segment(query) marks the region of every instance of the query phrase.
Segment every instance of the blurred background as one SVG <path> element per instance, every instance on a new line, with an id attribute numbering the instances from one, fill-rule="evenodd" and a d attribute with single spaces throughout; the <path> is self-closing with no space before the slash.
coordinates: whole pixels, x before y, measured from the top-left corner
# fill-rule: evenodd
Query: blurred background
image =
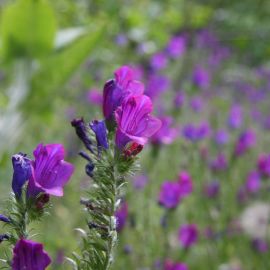
<path id="1" fill-rule="evenodd" d="M 102 92 L 104 83 L 114 76 L 113 72 L 123 64 L 133 67 L 136 79 L 145 82 L 145 91 L 153 100 L 156 115 L 163 120 L 162 132 L 158 133 L 141 154 L 142 169 L 138 176 L 130 180 L 125 197 L 126 205 L 120 214 L 123 226 L 120 230 L 116 258 L 113 269 L 163 269 L 162 261 L 167 260 L 184 263 L 192 270 L 216 269 L 221 270 L 270 270 L 268 242 L 269 235 L 270 117 L 270 2 L 266 0 L 225 1 L 219 0 L 169 0 L 165 1 L 127 0 L 112 1 L 96 0 L 23 0 L 11 1 L 0 0 L 0 197 L 2 210 L 11 188 L 12 170 L 11 155 L 20 151 L 30 155 L 38 143 L 61 143 L 65 145 L 68 160 L 76 165 L 76 171 L 62 198 L 53 199 L 54 206 L 49 216 L 37 227 L 41 234 L 35 238 L 44 244 L 54 261 L 50 269 L 62 269 L 64 258 L 79 247 L 78 236 L 73 228 L 84 227 L 85 216 L 78 202 L 91 181 L 84 174 L 84 161 L 76 156 L 82 147 L 69 123 L 73 118 L 83 116 L 88 121 L 102 118 Z M 172 211 L 158 203 L 163 181 L 176 181 L 182 171 L 188 172 L 192 180 L 194 190 Z M 190 247 L 186 247 L 181 240 L 179 229 L 183 224 L 196 224 L 196 236 Z"/>

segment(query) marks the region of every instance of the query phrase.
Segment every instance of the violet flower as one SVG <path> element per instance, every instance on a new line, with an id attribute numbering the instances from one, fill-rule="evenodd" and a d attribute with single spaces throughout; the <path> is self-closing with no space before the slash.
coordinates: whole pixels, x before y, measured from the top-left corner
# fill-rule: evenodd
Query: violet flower
<path id="1" fill-rule="evenodd" d="M 213 198 L 217 197 L 220 191 L 220 185 L 219 181 L 215 180 L 207 184 L 204 188 L 204 193 L 205 193 L 207 197 L 212 198 Z"/>
<path id="2" fill-rule="evenodd" d="M 253 147 L 256 143 L 256 135 L 254 131 L 249 129 L 241 133 L 236 143 L 235 147 L 234 152 L 236 156 L 240 156 L 246 153 L 246 151 Z"/>
<path id="3" fill-rule="evenodd" d="M 47 268 L 47 267 L 51 262 L 51 260 L 49 256 L 43 249 L 43 245 L 39 243 L 29 240 L 24 239 L 20 239 L 16 244 L 13 250 L 12 269 L 13 270 L 43 270 Z"/>
<path id="4" fill-rule="evenodd" d="M 231 128 L 236 129 L 241 127 L 243 120 L 243 116 L 242 107 L 239 105 L 236 104 L 232 106 L 230 110 L 228 120 L 228 124 Z"/>
<path id="5" fill-rule="evenodd" d="M 219 153 L 215 159 L 210 162 L 210 168 L 214 171 L 222 171 L 226 170 L 228 166 L 228 162 L 226 157 L 223 153 Z"/>
<path id="6" fill-rule="evenodd" d="M 14 193 L 17 197 L 21 197 L 22 189 L 24 185 L 29 179 L 31 175 L 31 160 L 27 158 L 25 154 L 19 153 L 17 154 L 12 156 L 13 171 L 12 188 Z"/>
<path id="7" fill-rule="evenodd" d="M 173 118 L 169 116 L 165 116 L 160 118 L 161 122 L 161 127 L 152 137 L 152 142 L 155 144 L 170 144 L 177 138 L 178 134 L 178 132 L 176 128 L 171 127 L 171 126 L 173 123 Z"/>
<path id="8" fill-rule="evenodd" d="M 184 104 L 186 97 L 184 91 L 178 91 L 175 96 L 173 102 L 175 108 L 178 109 L 182 108 Z"/>
<path id="9" fill-rule="evenodd" d="M 125 202 L 121 202 L 119 209 L 117 209 L 115 213 L 116 221 L 116 228 L 118 232 L 122 231 L 125 226 L 128 215 L 128 206 L 127 202 L 123 201 Z"/>
<path id="10" fill-rule="evenodd" d="M 178 178 L 178 182 L 180 190 L 181 198 L 184 197 L 188 196 L 193 190 L 193 185 L 191 177 L 187 171 L 181 171 Z"/>
<path id="11" fill-rule="evenodd" d="M 188 140 L 193 141 L 191 142 L 196 142 L 205 138 L 209 135 L 211 131 L 208 123 L 204 122 L 198 125 L 190 124 L 186 124 L 183 128 L 182 133 L 184 137 Z"/>
<path id="12" fill-rule="evenodd" d="M 180 202 L 181 198 L 181 192 L 180 187 L 178 182 L 164 181 L 160 188 L 159 199 L 159 201 L 158 199 L 160 205 L 168 209 L 176 208 Z"/>
<path id="13" fill-rule="evenodd" d="M 123 101 L 120 107 L 118 107 L 115 113 L 115 118 L 117 123 L 116 140 L 116 144 L 119 149 L 123 149 L 129 143 L 135 143 L 139 145 L 145 145 L 149 138 L 159 130 L 161 126 L 161 121 L 157 118 L 150 115 L 153 109 L 151 99 L 144 95 L 139 96 L 131 96 Z"/>
<path id="14" fill-rule="evenodd" d="M 0 215 L 0 221 L 4 222 L 5 223 L 10 223 L 11 221 L 9 218 L 1 214 Z"/>
<path id="15" fill-rule="evenodd" d="M 181 57 L 185 52 L 186 48 L 186 41 L 185 37 L 181 36 L 175 36 L 171 38 L 167 46 L 167 51 L 170 56 L 174 59 Z"/>
<path id="16" fill-rule="evenodd" d="M 259 191 L 261 187 L 261 179 L 259 173 L 257 171 L 253 171 L 249 173 L 247 178 L 246 181 L 246 187 L 247 191 L 251 193 L 255 193 Z"/>
<path id="17" fill-rule="evenodd" d="M 176 263 L 172 261 L 167 259 L 164 264 L 164 270 L 188 270 L 188 269 L 187 265 L 183 263 L 177 262 Z"/>
<path id="18" fill-rule="evenodd" d="M 32 163 L 32 174 L 29 180 L 28 188 L 27 193 L 29 197 L 34 197 L 40 193 L 46 193 L 50 195 L 59 196 L 63 196 L 63 187 L 69 180 L 74 170 L 73 165 L 65 161 L 64 160 L 64 147 L 60 144 L 49 144 L 47 145 L 39 144 L 33 152 L 35 159 Z"/>
<path id="19" fill-rule="evenodd" d="M 115 78 L 106 82 L 104 86 L 103 95 L 103 113 L 106 120 L 111 120 L 117 107 L 121 105 L 122 101 L 130 94 L 135 95 L 142 95 L 144 91 L 144 85 L 138 81 L 134 80 L 133 70 L 127 66 L 123 66 L 118 69 L 114 72 Z"/>
<path id="20" fill-rule="evenodd" d="M 193 111 L 197 113 L 201 112 L 203 109 L 204 104 L 203 99 L 199 96 L 194 96 L 190 101 L 190 106 Z"/>
<path id="21" fill-rule="evenodd" d="M 216 144 L 220 145 L 224 145 L 228 143 L 229 141 L 229 134 L 226 130 L 222 129 L 220 129 L 216 131 L 214 139 L 216 143 Z"/>
<path id="22" fill-rule="evenodd" d="M 154 54 L 151 59 L 151 66 L 153 69 L 160 70 L 166 68 L 168 62 L 167 55 L 165 53 L 161 52 Z"/>
<path id="23" fill-rule="evenodd" d="M 260 253 L 264 253 L 268 252 L 269 248 L 269 246 L 267 242 L 265 240 L 261 239 L 255 239 L 252 241 L 252 245 L 255 250 Z"/>
<path id="24" fill-rule="evenodd" d="M 257 162 L 257 167 L 259 171 L 263 176 L 268 176 L 269 178 L 270 174 L 270 155 L 268 154 L 269 155 L 264 154 L 260 154 L 260 155 Z"/>
<path id="25" fill-rule="evenodd" d="M 96 139 L 98 147 L 101 148 L 107 149 L 109 148 L 107 136 L 107 131 L 105 123 L 105 121 L 100 121 L 96 120 L 91 123 L 90 124 L 90 128 L 92 129 L 96 136 Z"/>
<path id="26" fill-rule="evenodd" d="M 197 242 L 198 238 L 198 230 L 196 225 L 194 224 L 184 224 L 186 225 L 182 225 L 179 230 L 178 238 L 181 244 L 184 248 L 189 248 L 195 244 Z"/>
<path id="27" fill-rule="evenodd" d="M 198 87 L 202 89 L 208 88 L 210 85 L 210 75 L 208 71 L 206 69 L 201 66 L 196 66 L 193 72 L 193 77 L 192 79 L 194 84 Z"/>

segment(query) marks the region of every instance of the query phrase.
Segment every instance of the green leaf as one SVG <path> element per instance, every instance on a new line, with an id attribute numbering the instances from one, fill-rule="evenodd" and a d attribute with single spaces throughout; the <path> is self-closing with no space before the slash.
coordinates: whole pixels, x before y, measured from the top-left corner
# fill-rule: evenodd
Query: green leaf
<path id="1" fill-rule="evenodd" d="M 101 40 L 104 28 L 103 26 L 97 30 L 80 38 L 70 45 L 63 50 L 57 52 L 41 62 L 41 67 L 37 73 L 33 77 L 32 82 L 32 86 L 31 99 L 25 104 L 28 106 L 35 107 L 40 114 L 43 111 L 48 111 L 48 106 L 50 106 L 52 102 L 51 95 L 57 95 L 57 90 L 61 88 L 71 77 L 78 68 L 85 60 L 92 50 L 97 47 L 97 43 Z M 39 100 L 42 99 L 42 102 Z"/>
<path id="2" fill-rule="evenodd" d="M 56 21 L 54 12 L 49 3 L 45 0 L 19 0 L 8 6 L 3 11 L 1 25 L 1 32 L 3 47 L 2 49 L 5 59 L 12 59 L 18 57 L 25 57 L 34 58 L 43 56 L 52 50 L 56 31 Z"/>

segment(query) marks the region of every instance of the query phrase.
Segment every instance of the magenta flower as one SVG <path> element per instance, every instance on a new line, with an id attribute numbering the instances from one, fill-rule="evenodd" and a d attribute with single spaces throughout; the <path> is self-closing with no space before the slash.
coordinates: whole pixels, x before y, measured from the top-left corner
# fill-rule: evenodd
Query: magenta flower
<path id="1" fill-rule="evenodd" d="M 191 177 L 187 171 L 181 171 L 178 178 L 178 182 L 180 189 L 181 197 L 185 197 L 189 195 L 192 191 L 193 189 L 193 185 Z"/>
<path id="2" fill-rule="evenodd" d="M 142 95 L 144 91 L 144 85 L 138 81 L 134 80 L 133 70 L 127 66 L 123 66 L 115 71 L 115 79 L 109 81 L 105 83 L 103 94 L 103 113 L 106 120 L 111 120 L 117 107 L 121 105 L 122 101 L 130 94 L 137 95 Z"/>
<path id="3" fill-rule="evenodd" d="M 160 70 L 166 68 L 168 61 L 167 55 L 165 53 L 161 52 L 154 54 L 151 59 L 151 65 L 153 69 Z"/>
<path id="4" fill-rule="evenodd" d="M 247 179 L 246 180 L 246 187 L 247 191 L 251 193 L 255 193 L 259 191 L 261 187 L 261 179 L 259 173 L 256 171 L 251 171 L 248 175 Z"/>
<path id="5" fill-rule="evenodd" d="M 87 99 L 90 104 L 97 105 L 99 106 L 102 105 L 103 101 L 103 97 L 101 93 L 98 89 L 90 89 L 87 93 Z"/>
<path id="6" fill-rule="evenodd" d="M 264 176 L 270 176 L 270 155 L 262 154 L 261 154 L 258 159 L 257 163 L 257 167 L 260 173 Z"/>
<path id="7" fill-rule="evenodd" d="M 60 144 L 49 144 L 47 145 L 39 144 L 33 152 L 35 159 L 32 163 L 32 174 L 29 180 L 28 188 L 27 192 L 30 197 L 33 197 L 40 193 L 46 193 L 50 195 L 59 196 L 63 196 L 63 187 L 69 180 L 74 170 L 73 165 L 65 161 L 64 160 L 64 147 Z"/>
<path id="8" fill-rule="evenodd" d="M 166 260 L 164 264 L 164 270 L 188 270 L 188 268 L 186 264 L 178 262 L 176 263 L 170 260 Z"/>
<path id="9" fill-rule="evenodd" d="M 115 213 L 116 221 L 116 228 L 118 232 L 122 231 L 125 226 L 128 215 L 128 206 L 127 202 L 123 201 L 125 202 L 121 202 L 121 204 L 119 208 Z"/>
<path id="10" fill-rule="evenodd" d="M 152 136 L 152 142 L 155 144 L 171 144 L 177 137 L 179 132 L 178 131 L 176 128 L 171 127 L 173 123 L 173 118 L 169 116 L 165 116 L 160 118 L 162 124 L 160 129 Z"/>
<path id="11" fill-rule="evenodd" d="M 218 171 L 222 171 L 226 170 L 228 166 L 228 162 L 226 157 L 223 153 L 219 153 L 215 159 L 210 162 L 210 167 L 212 170 L 217 172 Z"/>
<path id="12" fill-rule="evenodd" d="M 252 245 L 255 250 L 260 253 L 264 253 L 268 252 L 269 248 L 269 246 L 267 242 L 265 240 L 257 238 L 258 239 L 254 239 L 252 242 Z"/>
<path id="13" fill-rule="evenodd" d="M 256 135 L 254 131 L 249 129 L 241 133 L 236 143 L 234 151 L 235 151 L 235 155 L 238 156 L 245 154 L 247 150 L 248 151 L 251 148 L 256 144 Z"/>
<path id="14" fill-rule="evenodd" d="M 178 182 L 164 181 L 160 188 L 159 199 L 159 204 L 168 209 L 176 208 L 180 202 L 181 198 L 181 192 L 180 187 Z"/>
<path id="15" fill-rule="evenodd" d="M 139 96 L 131 96 L 125 99 L 120 107 L 116 111 L 115 116 L 117 124 L 116 139 L 116 144 L 119 149 L 123 149 L 129 143 L 135 143 L 139 145 L 145 145 L 148 139 L 160 129 L 161 125 L 161 121 L 149 114 L 153 111 L 151 99 L 143 94 Z"/>
<path id="16" fill-rule="evenodd" d="M 192 246 L 197 242 L 198 238 L 198 230 L 196 225 L 194 224 L 184 224 L 186 225 L 182 225 L 179 230 L 178 238 L 181 244 L 184 248 L 188 248 Z"/>
<path id="17" fill-rule="evenodd" d="M 43 245 L 39 243 L 34 242 L 30 240 L 20 239 L 16 244 L 13 250 L 12 269 L 13 270 L 44 270 L 51 262 L 51 260 L 49 256 L 43 249 Z"/>
<path id="18" fill-rule="evenodd" d="M 210 85 L 210 75 L 208 71 L 204 68 L 201 66 L 196 66 L 193 72 L 193 83 L 198 87 L 202 89 L 208 88 Z"/>

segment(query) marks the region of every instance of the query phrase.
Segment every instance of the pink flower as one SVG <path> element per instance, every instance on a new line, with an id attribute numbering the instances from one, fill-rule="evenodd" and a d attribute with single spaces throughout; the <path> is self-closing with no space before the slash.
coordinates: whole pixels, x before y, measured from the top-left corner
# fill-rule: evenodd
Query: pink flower
<path id="1" fill-rule="evenodd" d="M 134 80 L 134 74 L 132 69 L 127 66 L 123 66 L 115 71 L 115 79 L 107 81 L 104 87 L 103 98 L 103 114 L 107 120 L 112 118 L 117 107 L 121 105 L 122 101 L 130 94 L 137 95 L 142 95 L 144 91 L 144 85 L 138 81 Z"/>
<path id="2" fill-rule="evenodd" d="M 129 143 L 135 143 L 139 145 L 145 145 L 149 138 L 159 130 L 161 126 L 161 121 L 158 119 L 150 115 L 153 109 L 151 100 L 148 96 L 142 95 L 137 96 L 130 96 L 125 99 L 124 100 L 120 107 L 118 107 L 115 113 L 115 118 L 117 123 L 116 140 L 116 144 L 119 149 L 123 149 Z"/>

